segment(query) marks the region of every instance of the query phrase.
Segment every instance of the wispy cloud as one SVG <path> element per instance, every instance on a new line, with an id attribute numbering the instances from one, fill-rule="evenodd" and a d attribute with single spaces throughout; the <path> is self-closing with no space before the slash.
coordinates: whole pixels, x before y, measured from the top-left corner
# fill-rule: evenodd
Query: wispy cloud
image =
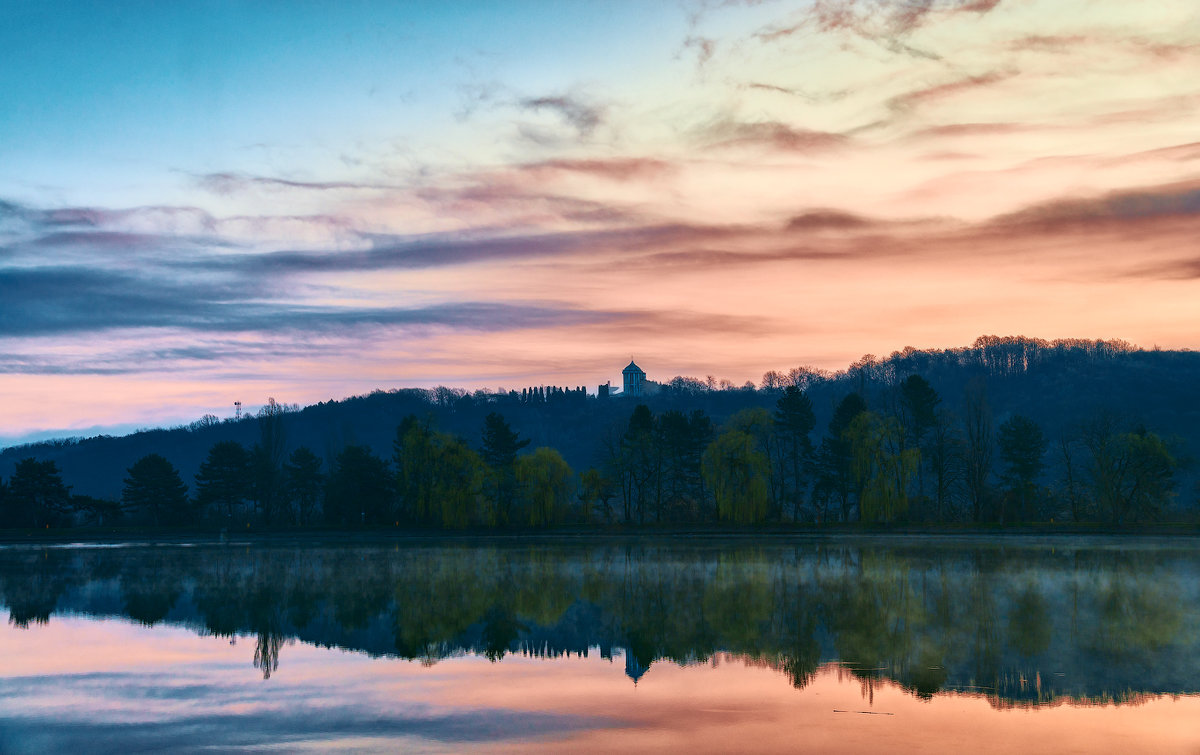
<path id="1" fill-rule="evenodd" d="M 887 102 L 888 107 L 895 111 L 905 112 L 921 105 L 942 100 L 975 90 L 987 88 L 1012 78 L 1018 74 L 1014 70 L 996 70 L 977 75 L 958 78 L 945 82 L 919 88 L 891 97 Z"/>
<path id="2" fill-rule="evenodd" d="M 1124 223 L 1148 219 L 1179 217 L 1200 220 L 1200 184 L 1191 182 L 1139 190 L 1114 192 L 1098 198 L 1062 199 L 1034 206 L 996 218 L 995 224 L 1003 226 L 1015 226 L 1034 227 L 1046 233 L 1055 229 L 1085 226 L 1094 227 L 1099 224 Z"/>
<path id="3" fill-rule="evenodd" d="M 535 97 L 520 99 L 517 103 L 520 108 L 537 112 L 546 111 L 554 113 L 577 131 L 580 136 L 590 137 L 605 120 L 604 109 L 597 105 L 585 101 L 576 95 L 560 95 Z"/>
<path id="4" fill-rule="evenodd" d="M 553 258 L 636 252 L 652 247 L 737 234 L 739 230 L 727 227 L 680 224 L 662 224 L 625 228 L 546 233 L 500 235 L 434 234 L 416 238 L 380 235 L 371 237 L 372 247 L 364 251 L 304 252 L 283 251 L 260 254 L 226 254 L 197 263 L 186 263 L 188 267 L 231 272 L 254 276 L 278 274 L 420 269 Z"/>
<path id="5" fill-rule="evenodd" d="M 232 172 L 204 173 L 193 177 L 197 185 L 206 190 L 221 195 L 231 195 L 253 188 L 273 190 L 294 190 L 323 192 L 334 191 L 387 191 L 402 188 L 393 184 L 370 182 L 340 181 L 306 181 L 264 176 L 258 176 Z"/>
<path id="6" fill-rule="evenodd" d="M 792 217 L 788 222 L 787 229 L 793 231 L 838 230 L 856 230 L 869 227 L 874 224 L 868 219 L 861 216 L 838 210 L 818 210 L 814 209 Z"/>
<path id="7" fill-rule="evenodd" d="M 531 173 L 539 176 L 558 173 L 575 174 L 584 174 L 616 181 L 628 181 L 636 179 L 652 179 L 677 171 L 677 166 L 670 161 L 649 157 L 627 157 L 622 158 L 568 159 L 556 159 L 518 165 L 516 169 L 522 172 Z"/>
<path id="8" fill-rule="evenodd" d="M 825 151 L 842 147 L 849 143 L 849 137 L 843 134 L 797 127 L 778 121 L 761 121 L 753 122 L 724 119 L 713 123 L 703 129 L 702 136 L 712 147 L 764 147 L 776 150 L 792 152 L 810 152 Z"/>
<path id="9" fill-rule="evenodd" d="M 606 322 L 622 315 L 611 312 L 595 312 L 556 303 L 460 301 L 413 307 L 358 307 L 309 304 L 283 297 L 287 290 L 268 290 L 268 284 L 255 285 L 253 276 L 219 283 L 172 279 L 93 269 L 56 267 L 5 271 L 0 277 L 0 297 L 6 304 L 0 315 L 0 330 L 7 338 L 89 333 L 138 328 L 181 329 L 209 332 L 326 332 L 366 326 L 411 327 L 435 327 L 487 331 Z"/>
<path id="10" fill-rule="evenodd" d="M 755 35 L 761 41 L 772 42 L 803 32 L 831 33 L 845 31 L 870 39 L 894 39 L 911 33 L 929 23 L 963 13 L 983 16 L 999 6 L 1003 0 L 818 0 L 791 23 L 769 25 Z"/>
<path id="11" fill-rule="evenodd" d="M 711 38 L 699 36 L 688 36 L 683 43 L 683 48 L 686 50 L 690 49 L 695 51 L 697 68 L 703 69 L 712 59 L 716 51 L 717 45 L 717 41 Z"/>

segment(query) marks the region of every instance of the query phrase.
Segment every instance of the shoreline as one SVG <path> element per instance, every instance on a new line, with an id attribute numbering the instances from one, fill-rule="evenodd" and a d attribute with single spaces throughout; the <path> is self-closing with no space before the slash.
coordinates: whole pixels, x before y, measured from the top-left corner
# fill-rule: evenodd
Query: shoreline
<path id="1" fill-rule="evenodd" d="M 481 544 L 623 542 L 699 543 L 728 541 L 744 544 L 778 544 L 791 540 L 814 541 L 849 541 L 864 539 L 900 542 L 911 540 L 999 541 L 1031 537 L 1057 539 L 1101 538 L 1116 541 L 1135 538 L 1200 539 L 1200 523 L 1165 523 L 1137 525 L 1057 524 L 1045 523 L 1025 525 L 846 525 L 692 526 L 648 525 L 588 527 L 568 526 L 549 528 L 472 529 L 454 530 L 411 528 L 355 530 L 335 530 L 296 528 L 272 530 L 252 529 L 228 531 L 210 529 L 92 528 L 35 530 L 0 530 L 0 546 L 23 545 L 102 545 L 106 544 L 159 545 L 281 544 L 295 542 L 317 542 L 333 544 L 430 543 Z"/>

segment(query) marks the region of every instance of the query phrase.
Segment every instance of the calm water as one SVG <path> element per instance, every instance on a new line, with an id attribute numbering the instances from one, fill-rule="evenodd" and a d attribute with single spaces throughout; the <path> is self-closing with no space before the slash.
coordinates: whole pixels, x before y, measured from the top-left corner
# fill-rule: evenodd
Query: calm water
<path id="1" fill-rule="evenodd" d="M 0 548 L 0 600 L 10 617 L 0 636 L 0 752 L 192 750 L 319 751 L 767 751 L 1200 752 L 1200 542 L 1193 540 L 879 539 L 694 544 L 352 545 L 336 544 Z"/>

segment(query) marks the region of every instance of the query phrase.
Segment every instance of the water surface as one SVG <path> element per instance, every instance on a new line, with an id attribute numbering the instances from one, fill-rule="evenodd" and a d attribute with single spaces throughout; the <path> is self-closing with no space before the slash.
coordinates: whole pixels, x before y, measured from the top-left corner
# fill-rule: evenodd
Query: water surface
<path id="1" fill-rule="evenodd" d="M 240 749 L 391 751 L 536 750 L 885 751 L 1200 751 L 1200 553 L 1194 540 L 860 538 L 851 540 L 668 543 L 294 544 L 0 548 L 0 600 L 10 615 L 0 634 L 0 750 L 4 752 Z"/>

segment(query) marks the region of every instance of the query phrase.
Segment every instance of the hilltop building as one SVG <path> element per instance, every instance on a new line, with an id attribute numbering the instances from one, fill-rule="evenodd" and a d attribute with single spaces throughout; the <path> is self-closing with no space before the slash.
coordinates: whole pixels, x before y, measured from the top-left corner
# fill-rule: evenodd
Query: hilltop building
<path id="1" fill-rule="evenodd" d="M 631 361 L 627 367 L 622 371 L 623 379 L 623 395 L 637 397 L 642 397 L 646 380 L 646 374 L 635 362 Z"/>
<path id="2" fill-rule="evenodd" d="M 656 394 L 660 389 L 662 384 L 648 379 L 646 373 L 632 360 L 622 371 L 622 389 L 617 389 L 609 380 L 598 386 L 597 395 L 599 399 L 606 399 L 612 397 L 626 397 L 639 398 Z"/>
<path id="3" fill-rule="evenodd" d="M 600 385 L 598 391 L 598 396 L 603 399 L 612 396 L 623 396 L 637 398 L 652 395 L 659 390 L 660 384 L 647 378 L 646 373 L 632 360 L 622 371 L 622 387 L 620 391 L 613 389 L 610 382 Z"/>

